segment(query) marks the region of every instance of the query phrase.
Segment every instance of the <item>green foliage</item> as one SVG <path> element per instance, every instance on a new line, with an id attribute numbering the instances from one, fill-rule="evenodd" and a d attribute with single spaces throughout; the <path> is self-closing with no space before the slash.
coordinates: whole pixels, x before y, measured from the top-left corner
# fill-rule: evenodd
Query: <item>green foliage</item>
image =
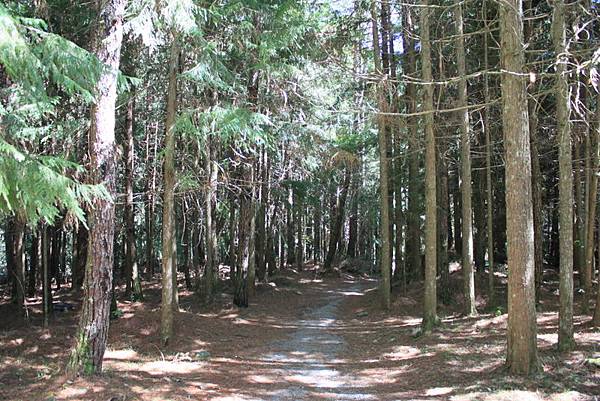
<path id="1" fill-rule="evenodd" d="M 124 311 L 122 309 L 118 309 L 118 308 L 110 312 L 110 318 L 114 320 L 115 319 L 117 319 L 123 316 L 124 315 Z"/>
<path id="2" fill-rule="evenodd" d="M 94 100 L 94 87 L 103 68 L 102 63 L 92 54 L 59 35 L 45 31 L 47 27 L 44 21 L 20 15 L 21 9 L 0 3 L 0 64 L 10 79 L 9 87 L 1 88 L 0 93 L 4 101 L 0 106 L 0 215 L 16 215 L 34 226 L 41 220 L 51 223 L 65 210 L 84 222 L 82 203 L 90 203 L 94 197 L 109 197 L 103 187 L 82 184 L 70 177 L 82 172 L 82 168 L 62 157 L 36 154 L 35 149 L 44 146 L 46 140 L 59 138 L 74 129 L 80 129 L 82 122 L 70 117 L 69 122 L 56 121 L 56 106 L 72 99 L 88 103 Z M 70 126 L 74 120 L 79 126 Z"/>
<path id="3" fill-rule="evenodd" d="M 234 75 L 229 70 L 222 62 L 223 54 L 217 50 L 216 45 L 201 38 L 197 40 L 199 49 L 197 58 L 194 66 L 183 73 L 182 77 L 187 80 L 197 84 L 200 89 L 211 89 L 223 92 L 232 92 L 235 79 Z"/>
<path id="4" fill-rule="evenodd" d="M 41 219 L 51 223 L 60 213 L 62 209 L 66 209 L 82 222 L 85 220 L 81 202 L 88 203 L 95 197 L 109 198 L 108 194 L 102 186 L 84 185 L 66 176 L 63 172 L 68 171 L 74 172 L 81 171 L 81 167 L 76 164 L 65 160 L 59 157 L 41 156 L 33 156 L 20 151 L 15 147 L 0 139 L 0 215 L 16 214 L 35 226 Z"/>
<path id="5" fill-rule="evenodd" d="M 223 144 L 236 144 L 242 151 L 253 152 L 257 145 L 269 144 L 272 140 L 272 136 L 267 128 L 272 125 L 271 121 L 266 115 L 253 112 L 247 108 L 215 106 L 207 110 L 196 112 L 192 111 L 182 114 L 178 119 L 176 126 L 179 133 L 195 136 L 202 144 L 209 135 L 217 137 Z"/>
<path id="6" fill-rule="evenodd" d="M 46 25 L 44 21 L 37 19 L 14 16 L 7 7 L 0 3 L 0 63 L 4 68 L 11 79 L 23 87 L 29 98 L 39 103 L 42 108 L 53 102 L 48 96 L 48 79 L 59 89 L 70 95 L 78 94 L 88 101 L 93 101 L 93 89 L 103 67 L 99 60 L 92 54 L 60 36 L 45 31 Z"/>

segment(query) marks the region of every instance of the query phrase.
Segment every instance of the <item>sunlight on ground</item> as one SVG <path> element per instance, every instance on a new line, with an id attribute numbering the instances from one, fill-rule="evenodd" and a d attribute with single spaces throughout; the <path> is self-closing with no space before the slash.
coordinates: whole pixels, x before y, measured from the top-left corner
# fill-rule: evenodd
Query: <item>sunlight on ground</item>
<path id="1" fill-rule="evenodd" d="M 135 351 L 130 349 L 126 349 L 118 350 L 107 349 L 104 356 L 104 360 L 125 360 L 134 361 L 139 359 L 139 354 Z"/>
<path id="2" fill-rule="evenodd" d="M 428 389 L 425 393 L 425 395 L 430 396 L 436 396 L 447 395 L 451 393 L 454 389 L 453 387 L 440 387 L 436 388 Z"/>
<path id="3" fill-rule="evenodd" d="M 473 393 L 458 395 L 450 398 L 451 401 L 579 401 L 589 399 L 574 391 L 554 394 L 548 397 L 545 397 L 536 392 L 526 391 L 502 391 L 488 394 L 484 393 Z"/>
<path id="4" fill-rule="evenodd" d="M 137 363 L 116 361 L 110 361 L 109 365 L 112 370 L 117 371 L 135 371 L 144 372 L 154 376 L 159 376 L 167 374 L 186 374 L 202 372 L 205 368 L 205 364 L 197 362 L 177 361 L 170 361 L 159 361 L 141 362 Z"/>
<path id="5" fill-rule="evenodd" d="M 248 376 L 247 380 L 252 383 L 265 384 L 272 384 L 276 382 L 275 378 L 271 376 L 262 375 L 256 374 L 257 375 L 252 375 Z"/>
<path id="6" fill-rule="evenodd" d="M 349 291 L 340 291 L 339 293 L 340 295 L 349 296 L 364 296 L 364 294 L 359 292 Z"/>
<path id="7" fill-rule="evenodd" d="M 402 360 L 411 359 L 421 354 L 421 350 L 417 348 L 408 346 L 397 346 L 393 347 L 392 351 L 383 355 L 384 358 L 392 360 Z"/>

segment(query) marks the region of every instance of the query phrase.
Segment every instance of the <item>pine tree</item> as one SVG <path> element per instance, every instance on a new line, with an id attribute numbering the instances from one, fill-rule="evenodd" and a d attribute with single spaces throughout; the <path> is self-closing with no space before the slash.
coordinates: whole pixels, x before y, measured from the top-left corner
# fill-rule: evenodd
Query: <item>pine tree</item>
<path id="1" fill-rule="evenodd" d="M 508 339 L 507 364 L 511 373 L 527 375 L 538 371 L 537 346 L 537 330 L 535 304 L 533 223 L 529 129 L 525 83 L 522 74 L 524 65 L 522 0 L 511 0 L 500 5 L 501 50 L 502 67 L 505 71 L 502 76 L 502 96 L 503 102 L 502 117 L 505 140 L 506 164 L 506 198 L 509 277 L 508 284 L 508 324 L 507 335 Z"/>
<path id="2" fill-rule="evenodd" d="M 436 289 L 437 267 L 437 226 L 436 149 L 434 126 L 433 85 L 426 85 L 424 89 L 423 109 L 426 113 L 424 117 L 425 135 L 425 198 L 426 208 L 425 243 L 425 286 L 422 328 L 423 333 L 430 332 L 438 322 L 437 311 L 437 293 Z M 432 8 L 428 8 L 428 0 L 422 0 L 421 21 L 422 76 L 423 82 L 429 83 L 433 82 L 432 73 L 430 32 L 429 19 Z"/>
<path id="3" fill-rule="evenodd" d="M 162 290 L 161 313 L 161 342 L 165 347 L 171 341 L 173 334 L 173 313 L 178 309 L 177 300 L 177 247 L 175 235 L 175 215 L 174 194 L 176 182 L 175 171 L 175 145 L 176 139 L 175 125 L 177 110 L 177 77 L 179 62 L 179 40 L 176 33 L 172 33 L 169 69 L 169 81 L 167 97 L 165 148 L 164 155 L 163 170 L 164 192 L 163 196 L 162 255 Z"/>
<path id="4" fill-rule="evenodd" d="M 553 4 L 552 34 L 557 61 L 556 65 L 557 79 L 556 83 L 558 139 L 559 155 L 559 183 L 560 243 L 560 283 L 559 287 L 560 301 L 559 326 L 559 350 L 566 351 L 572 349 L 574 344 L 573 331 L 573 184 L 571 130 L 570 125 L 570 102 L 568 80 L 566 73 L 567 67 L 566 30 L 565 19 L 565 5 L 563 0 L 555 0 Z"/>
<path id="5" fill-rule="evenodd" d="M 89 243 L 84 284 L 83 305 L 75 345 L 71 354 L 67 369 L 71 374 L 80 373 L 90 374 L 101 372 L 104 352 L 106 348 L 109 322 L 113 264 L 113 247 L 115 208 L 112 199 L 97 198 L 89 213 Z M 111 197 L 115 192 L 115 108 L 117 89 L 117 77 L 123 33 L 123 23 L 126 1 L 122 0 L 97 1 L 98 13 L 98 24 L 95 39 L 95 50 L 98 57 L 108 67 L 101 75 L 97 85 L 97 98 L 91 109 L 91 125 L 89 133 L 89 146 L 91 158 L 89 175 L 93 183 L 103 183 Z"/>

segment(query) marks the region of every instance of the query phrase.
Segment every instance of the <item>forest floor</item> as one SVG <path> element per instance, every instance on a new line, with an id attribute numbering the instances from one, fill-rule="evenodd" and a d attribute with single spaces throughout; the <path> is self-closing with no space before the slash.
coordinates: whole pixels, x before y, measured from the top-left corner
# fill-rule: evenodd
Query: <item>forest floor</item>
<path id="1" fill-rule="evenodd" d="M 320 279 L 311 271 L 298 272 L 287 270 L 268 284 L 259 285 L 248 309 L 238 309 L 231 304 L 229 295 L 224 295 L 209 306 L 201 306 L 192 293 L 180 290 L 180 311 L 176 317 L 176 339 L 167 350 L 160 349 L 158 335 L 160 298 L 159 281 L 146 283 L 145 302 L 120 302 L 121 317 L 111 322 L 109 346 L 105 356 L 104 373 L 101 377 L 69 379 L 62 374 L 72 344 L 78 316 L 73 310 L 58 314 L 48 329 L 41 328 L 38 305 L 33 305 L 30 325 L 9 318 L 11 305 L 0 303 L 0 401 L 76 401 L 291 400 L 376 400 L 531 401 L 535 400 L 572 401 L 600 399 L 600 369 L 588 360 L 600 357 L 600 331 L 589 328 L 589 317 L 575 316 L 577 349 L 560 355 L 556 350 L 557 312 L 538 313 L 539 334 L 538 343 L 544 372 L 527 379 L 508 376 L 504 371 L 506 314 L 482 314 L 477 319 L 460 316 L 458 303 L 439 307 L 442 325 L 430 335 L 418 336 L 422 288 L 413 285 L 409 292 L 395 294 L 391 312 L 382 312 L 378 304 L 377 280 L 346 275 L 336 278 Z M 556 311 L 556 294 L 546 291 L 542 299 L 543 310 Z M 56 296 L 63 301 L 76 303 L 66 290 Z"/>

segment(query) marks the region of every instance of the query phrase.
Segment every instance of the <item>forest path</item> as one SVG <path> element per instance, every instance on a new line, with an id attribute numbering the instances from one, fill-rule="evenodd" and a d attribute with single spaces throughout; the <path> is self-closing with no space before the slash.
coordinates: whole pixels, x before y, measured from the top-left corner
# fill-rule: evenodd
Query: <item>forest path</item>
<path id="1" fill-rule="evenodd" d="M 265 360 L 279 364 L 281 367 L 272 372 L 287 384 L 275 392 L 270 400 L 313 400 L 317 398 L 332 400 L 366 400 L 377 399 L 374 395 L 368 394 L 360 384 L 359 373 L 346 369 L 342 371 L 341 367 L 348 364 L 347 356 L 351 351 L 340 333 L 347 327 L 339 317 L 341 304 L 350 296 L 361 296 L 367 285 L 363 282 L 345 281 L 341 288 L 325 288 L 321 291 L 313 294 L 314 305 L 307 308 L 296 324 L 297 328 L 289 338 L 273 342 L 270 346 L 272 352 L 266 356 Z"/>

